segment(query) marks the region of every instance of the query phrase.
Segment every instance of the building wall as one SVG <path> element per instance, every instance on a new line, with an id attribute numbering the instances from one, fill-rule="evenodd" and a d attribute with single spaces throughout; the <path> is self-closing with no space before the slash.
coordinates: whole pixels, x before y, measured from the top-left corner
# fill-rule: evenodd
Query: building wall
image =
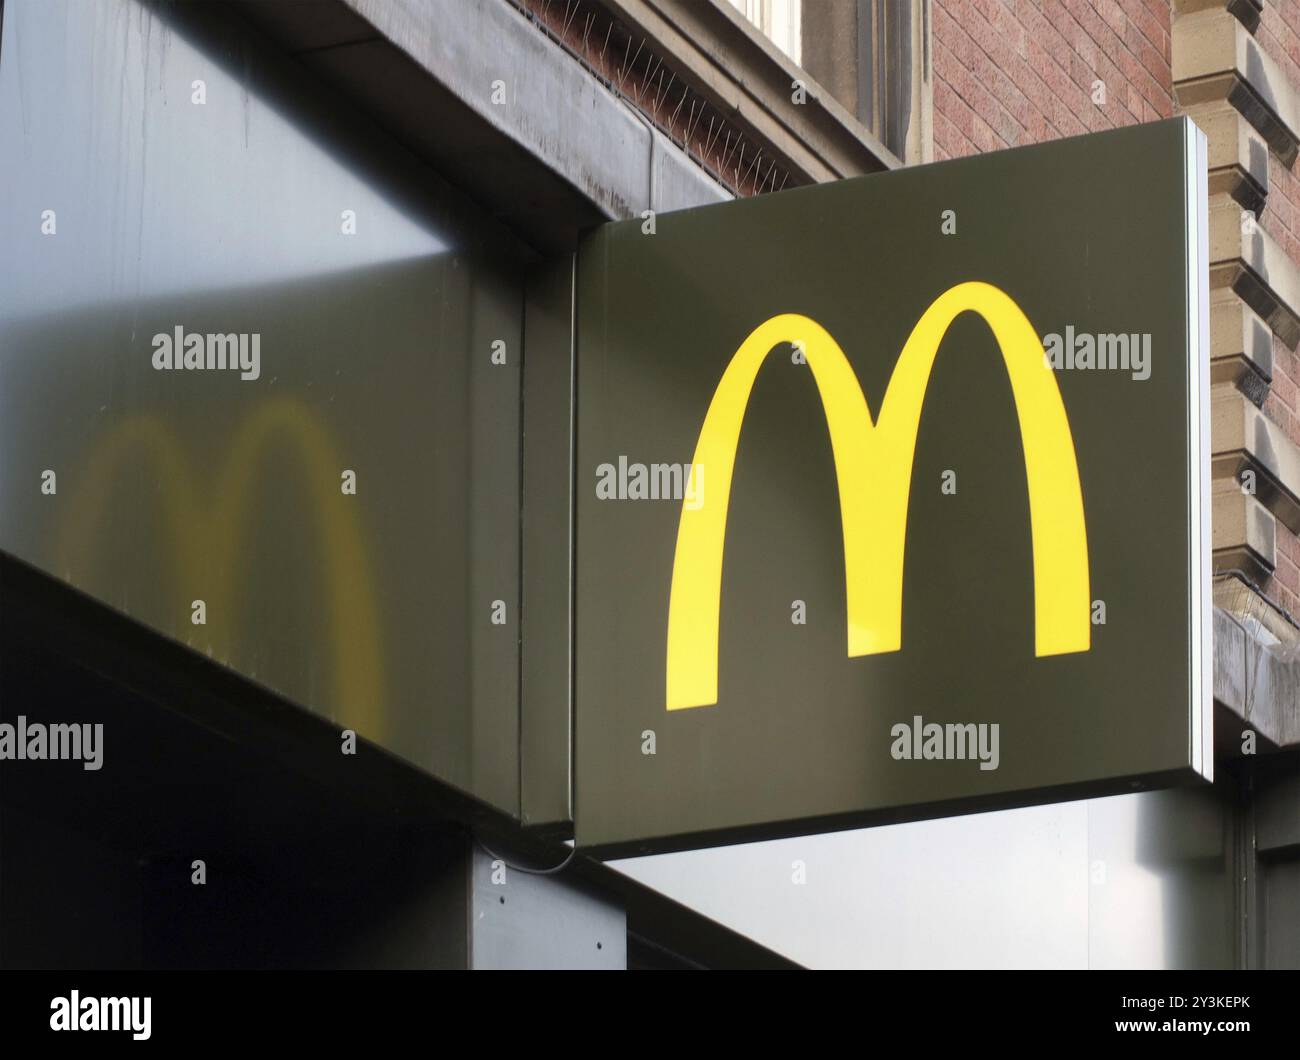
<path id="1" fill-rule="evenodd" d="M 1170 42 L 1171 10 L 1165 0 L 933 0 L 935 158 L 949 158 L 1169 117 L 1173 112 Z"/>
<path id="2" fill-rule="evenodd" d="M 1300 176 L 1271 153 L 1269 161 L 1269 192 L 1266 206 L 1260 218 L 1263 228 L 1283 246 L 1292 262 L 1300 261 Z M 1255 38 L 1277 64 L 1292 85 L 1300 85 L 1300 0 L 1267 0 Z M 1300 383 L 1300 356 L 1275 337 L 1273 345 L 1273 376 L 1270 394 L 1264 405 L 1265 413 L 1285 429 L 1291 439 L 1300 444 L 1300 400 L 1297 396 L 1297 387 Z M 1269 592 L 1294 615 L 1300 615 L 1300 538 L 1279 526 L 1277 541 L 1277 565 Z"/>

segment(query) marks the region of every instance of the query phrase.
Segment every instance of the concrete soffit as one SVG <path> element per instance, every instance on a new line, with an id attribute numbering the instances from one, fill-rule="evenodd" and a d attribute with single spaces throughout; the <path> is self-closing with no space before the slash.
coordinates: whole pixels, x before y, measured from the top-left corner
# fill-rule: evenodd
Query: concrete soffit
<path id="1" fill-rule="evenodd" d="M 764 175 L 773 161 L 788 171 L 782 180 L 740 182 L 742 194 L 894 168 L 901 163 L 834 100 L 812 85 L 805 105 L 792 103 L 791 83 L 801 72 L 735 12 L 710 0 L 584 0 L 565 37 L 541 20 L 530 0 L 308 0 L 289 5 L 257 0 L 227 0 L 242 16 L 364 109 L 392 134 L 544 254 L 572 249 L 581 230 L 601 221 L 725 200 L 734 193 L 708 169 L 699 145 L 651 121 L 574 49 L 581 17 L 589 31 L 597 15 L 616 22 L 621 32 L 638 34 L 646 52 L 678 75 L 672 93 L 688 92 L 698 115 L 708 106 L 750 143 L 745 164 L 761 149 Z M 670 83 L 667 77 L 655 81 L 656 93 Z"/>
<path id="2" fill-rule="evenodd" d="M 1253 750 L 1260 752 L 1300 746 L 1300 642 L 1280 643 L 1260 624 L 1255 607 L 1235 608 L 1214 606 L 1213 617 L 1215 651 L 1214 668 L 1214 699 L 1221 708 L 1255 734 L 1262 744 Z M 1234 757 L 1244 753 L 1243 742 L 1230 730 L 1219 733 L 1216 744 L 1221 753 Z"/>

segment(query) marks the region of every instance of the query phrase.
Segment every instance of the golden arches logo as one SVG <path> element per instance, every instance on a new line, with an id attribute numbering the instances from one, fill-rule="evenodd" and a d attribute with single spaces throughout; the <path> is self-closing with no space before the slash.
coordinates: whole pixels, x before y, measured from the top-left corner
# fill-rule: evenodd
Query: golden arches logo
<path id="1" fill-rule="evenodd" d="M 718 644 L 723 551 L 733 469 L 744 416 L 759 369 L 776 344 L 799 342 L 814 376 L 830 434 L 839 495 L 845 563 L 848 657 L 899 651 L 901 642 L 904 553 L 913 459 L 926 390 L 941 341 L 955 318 L 968 310 L 979 314 L 989 326 L 1001 351 L 1013 392 L 1024 452 L 1031 521 L 1035 612 L 1035 654 L 1039 657 L 1086 651 L 1090 648 L 1090 592 L 1084 507 L 1073 439 L 1060 391 L 1038 334 L 1012 298 L 991 284 L 967 281 L 941 294 L 919 319 L 900 354 L 875 421 L 850 363 L 832 336 L 816 322 L 797 313 L 774 316 L 754 329 L 732 357 L 715 391 L 697 441 L 693 466 L 707 468 L 708 494 L 694 510 L 683 505 L 674 557 L 668 622 L 666 704 L 669 711 L 715 704 L 718 698 Z"/>
<path id="2" fill-rule="evenodd" d="M 60 543 L 64 568 L 71 557 L 90 556 L 99 517 L 107 508 L 115 473 L 126 460 L 138 454 L 154 462 L 159 474 L 158 489 L 170 551 L 171 583 L 184 591 L 203 592 L 210 614 L 230 615 L 240 537 L 249 514 L 246 508 L 261 451 L 276 435 L 292 442 L 307 469 L 317 514 L 327 513 L 337 500 L 340 463 L 327 433 L 307 407 L 296 400 L 283 399 L 264 402 L 236 433 L 207 505 L 203 505 L 193 470 L 175 433 L 157 417 L 142 414 L 125 419 L 93 450 L 82 478 L 85 486 L 75 494 Z M 355 514 L 348 510 L 320 521 L 327 576 L 331 649 L 340 722 L 378 741 L 384 739 L 383 686 L 378 612 L 364 540 Z M 211 651 L 219 658 L 228 657 L 230 643 L 218 625 Z"/>

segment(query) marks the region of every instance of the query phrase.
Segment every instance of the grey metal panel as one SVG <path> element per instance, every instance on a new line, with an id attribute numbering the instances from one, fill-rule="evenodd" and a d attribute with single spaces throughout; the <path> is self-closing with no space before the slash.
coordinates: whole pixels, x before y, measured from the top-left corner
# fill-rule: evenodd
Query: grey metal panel
<path id="1" fill-rule="evenodd" d="M 0 168 L 6 193 L 0 204 L 0 546 L 475 794 L 517 814 L 519 380 L 524 252 L 511 238 L 287 59 L 267 49 L 220 5 L 148 5 L 120 0 L 12 0 L 6 6 L 0 77 Z M 154 370 L 153 335 L 190 332 L 260 335 L 260 377 L 248 381 L 227 370 Z M 44 469 L 57 471 L 57 494 L 41 494 Z M 356 496 L 340 491 L 344 469 L 357 472 Z M 507 364 L 491 364 L 492 341 L 506 342 Z M 505 603 L 506 625 L 489 623 L 494 599 Z M 195 599 L 206 601 L 206 625 L 190 622 Z M 56 211 L 56 234 L 41 234 L 44 210 Z M 356 213 L 356 235 L 342 233 L 343 210 Z"/>
<path id="2" fill-rule="evenodd" d="M 459 665 L 468 668 L 471 690 L 469 705 L 473 728 L 471 791 L 519 815 L 519 656 L 522 626 L 520 585 L 521 369 L 524 353 L 522 276 L 511 283 L 498 285 L 477 281 L 471 285 L 470 336 L 462 354 L 469 366 L 468 391 L 452 398 L 468 406 L 463 472 L 469 484 L 466 513 L 447 512 L 443 518 L 466 527 L 466 537 L 458 548 L 467 559 L 470 581 L 466 606 L 469 634 L 468 655 Z"/>
<path id="3" fill-rule="evenodd" d="M 1169 790 L 618 861 L 615 868 L 809 967 L 897 969 L 958 968 L 1220 968 L 1234 965 L 1232 798 L 1223 779 L 1214 788 Z"/>
<path id="4" fill-rule="evenodd" d="M 627 931 L 625 911 L 616 901 L 567 876 L 532 874 L 518 870 L 476 846 L 472 857 L 470 943 L 472 969 L 625 969 L 627 962 Z"/>
<path id="5" fill-rule="evenodd" d="M 1244 877 L 1249 916 L 1242 927 L 1250 967 L 1300 969 L 1300 755 L 1293 751 L 1284 754 L 1259 756 L 1251 769 L 1253 796 L 1252 810 L 1253 828 L 1245 858 L 1247 871 Z"/>
<path id="6" fill-rule="evenodd" d="M 347 4 L 492 127 L 566 179 L 611 218 L 630 217 L 645 208 L 649 152 L 648 133 L 640 120 L 575 62 L 565 59 L 557 46 L 528 24 L 516 8 L 501 2 L 465 4 L 462 0 L 346 0 Z M 690 185 L 712 183 L 699 169 L 681 171 L 674 179 Z M 658 208 L 670 209 L 693 204 L 702 196 L 692 189 L 686 199 L 662 198 Z M 492 99 L 498 82 L 501 94 Z"/>
<path id="7" fill-rule="evenodd" d="M 529 277 L 525 313 L 522 533 L 523 562 L 520 715 L 520 820 L 532 825 L 571 821 L 572 594 L 573 520 L 572 466 L 574 442 L 573 255 L 565 255 L 537 268 Z"/>
<path id="8" fill-rule="evenodd" d="M 1300 772 L 1289 776 L 1284 775 L 1271 778 L 1266 785 L 1261 785 L 1256 814 L 1256 847 L 1262 853 L 1274 853 L 1293 847 L 1300 851 Z"/>
<path id="9" fill-rule="evenodd" d="M 1264 940 L 1264 967 L 1268 969 L 1300 969 L 1300 854 L 1263 864 L 1261 876 L 1264 893 L 1263 910 L 1265 919 Z"/>
<path id="10" fill-rule="evenodd" d="M 1215 788 L 1178 789 L 1088 802 L 1088 966 L 1092 968 L 1231 968 L 1235 965 L 1233 807 L 1230 783 L 1226 781 Z"/>
<path id="11" fill-rule="evenodd" d="M 1087 811 L 1081 802 L 646 857 L 614 862 L 614 867 L 808 967 L 822 969 L 1084 968 L 1088 953 Z"/>

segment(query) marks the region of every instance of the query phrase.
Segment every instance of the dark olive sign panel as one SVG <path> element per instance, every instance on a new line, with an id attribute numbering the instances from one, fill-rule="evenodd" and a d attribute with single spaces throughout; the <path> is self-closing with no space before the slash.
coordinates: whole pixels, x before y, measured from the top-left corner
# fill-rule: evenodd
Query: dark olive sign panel
<path id="1" fill-rule="evenodd" d="M 577 291 L 576 832 L 579 846 L 626 854 L 933 816 L 1172 784 L 1211 775 L 1204 139 L 1190 122 L 1178 120 L 605 226 L 581 245 Z"/>

